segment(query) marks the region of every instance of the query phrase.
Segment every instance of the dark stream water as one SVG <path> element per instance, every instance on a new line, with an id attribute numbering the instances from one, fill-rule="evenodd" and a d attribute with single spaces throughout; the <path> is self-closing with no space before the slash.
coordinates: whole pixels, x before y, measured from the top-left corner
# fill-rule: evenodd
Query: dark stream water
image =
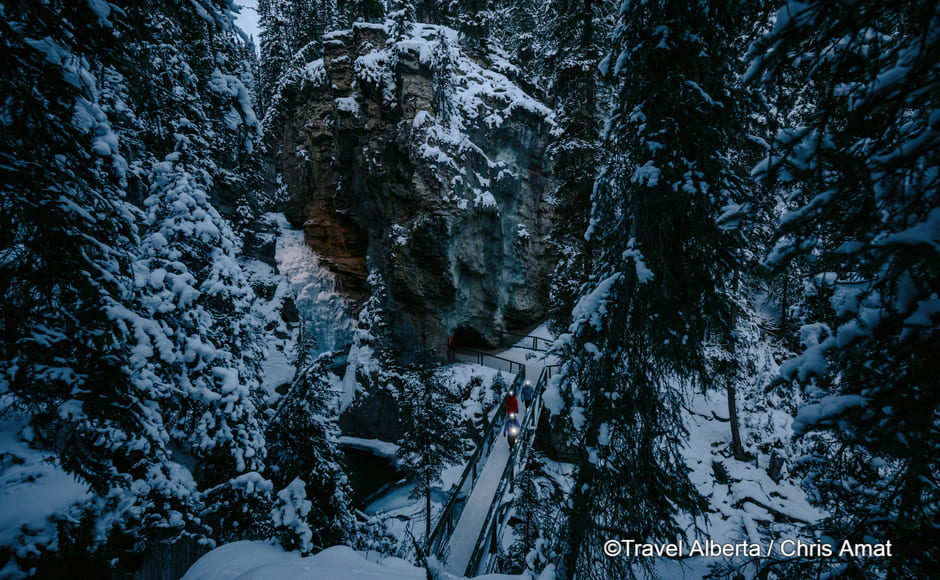
<path id="1" fill-rule="evenodd" d="M 377 456 L 368 451 L 346 447 L 342 447 L 343 452 L 346 458 L 347 472 L 353 491 L 352 501 L 355 506 L 360 508 L 364 507 L 363 502 L 373 494 L 387 484 L 395 482 L 404 477 L 394 466 L 391 459 Z"/>

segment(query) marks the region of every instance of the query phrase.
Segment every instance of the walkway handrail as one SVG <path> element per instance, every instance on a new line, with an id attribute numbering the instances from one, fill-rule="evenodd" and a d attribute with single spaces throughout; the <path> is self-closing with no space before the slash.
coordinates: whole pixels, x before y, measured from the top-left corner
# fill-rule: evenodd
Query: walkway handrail
<path id="1" fill-rule="evenodd" d="M 541 398 L 548 379 L 559 365 L 549 365 L 543 368 L 535 387 L 533 397 L 522 423 L 519 438 L 519 444 L 514 446 L 500 480 L 476 543 L 465 573 L 466 577 L 471 578 L 480 573 L 489 573 L 495 561 L 494 553 L 498 551 L 498 543 L 502 537 L 507 510 L 503 499 L 507 486 L 511 490 L 515 474 L 517 461 L 523 447 L 530 445 L 529 431 L 534 432 L 537 427 L 541 409 Z M 490 557 L 483 561 L 489 553 Z"/>
<path id="2" fill-rule="evenodd" d="M 471 492 L 483 470 L 477 468 L 481 463 L 485 463 L 495 443 L 505 415 L 505 406 L 500 404 L 484 429 L 484 436 L 465 468 L 457 484 L 453 490 L 428 540 L 428 552 L 435 555 L 439 559 L 443 559 L 451 536 L 457 524 L 465 506 L 465 502 L 458 504 L 458 500 L 468 498 L 470 493 L 461 494 L 467 486 Z M 525 380 L 525 368 L 524 364 L 512 383 L 513 388 L 519 389 Z"/>
<path id="3" fill-rule="evenodd" d="M 501 346 L 508 346 L 512 348 L 520 348 L 542 352 L 546 352 L 554 340 L 532 335 L 526 335 L 504 331 L 501 332 L 500 341 Z M 518 338 L 517 342 L 508 345 L 504 339 L 506 336 Z M 525 344 L 525 339 L 531 340 L 531 346 Z"/>
<path id="4" fill-rule="evenodd" d="M 454 351 L 454 355 L 466 354 L 470 354 L 476 357 L 476 362 L 482 366 L 487 366 L 501 370 L 499 366 L 492 364 L 486 364 L 486 359 L 491 359 L 503 362 L 508 364 L 508 373 L 513 374 L 514 368 L 518 368 L 523 373 L 525 369 L 525 364 L 509 359 L 500 356 L 487 353 L 475 349 L 463 348 L 462 347 Z"/>

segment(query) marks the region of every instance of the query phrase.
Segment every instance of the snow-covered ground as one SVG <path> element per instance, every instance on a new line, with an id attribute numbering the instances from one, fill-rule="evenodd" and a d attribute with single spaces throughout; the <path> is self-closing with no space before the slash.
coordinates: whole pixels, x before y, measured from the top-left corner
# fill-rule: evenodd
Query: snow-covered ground
<path id="1" fill-rule="evenodd" d="M 306 558 L 295 552 L 288 552 L 279 547 L 263 542 L 239 541 L 216 548 L 201 558 L 188 570 L 181 580 L 350 580 L 384 580 L 391 579 L 424 580 L 427 576 L 427 571 L 398 558 L 385 558 L 378 561 L 369 561 L 361 554 L 348 547 L 336 546 Z M 478 577 L 482 580 L 519 580 L 522 576 L 489 575 Z M 445 573 L 444 578 L 454 577 Z"/>
<path id="2" fill-rule="evenodd" d="M 749 543 L 767 547 L 769 534 L 775 533 L 794 539 L 797 532 L 792 523 L 780 522 L 787 518 L 793 521 L 815 522 L 826 515 L 808 503 L 805 491 L 785 477 L 774 483 L 765 470 L 771 457 L 758 453 L 754 461 L 742 461 L 724 457 L 719 450 L 730 448 L 731 440 L 727 399 L 713 392 L 707 395 L 697 394 L 690 404 L 686 424 L 690 434 L 684 452 L 687 464 L 691 468 L 690 479 L 697 488 L 709 501 L 711 512 L 706 515 L 703 534 L 696 538 L 724 544 Z M 658 558 L 657 569 L 662 578 L 702 579 L 713 573 L 712 567 L 717 564 L 728 564 L 724 559 L 696 556 L 677 560 Z M 788 430 L 790 417 L 781 411 L 782 416 L 770 419 L 775 429 Z M 727 473 L 729 483 L 721 484 L 716 481 L 713 462 L 719 462 Z M 742 565 L 747 558 L 741 556 L 735 564 Z M 748 434 L 745 426 L 742 436 Z"/>
<path id="3" fill-rule="evenodd" d="M 377 457 L 390 458 L 394 458 L 398 450 L 398 445 L 388 442 L 375 439 L 367 439 L 349 436 L 342 436 L 337 440 L 341 446 L 368 451 Z"/>
<path id="4" fill-rule="evenodd" d="M 53 519 L 72 512 L 70 516 L 77 517 L 82 504 L 92 499 L 91 490 L 61 468 L 53 454 L 31 448 L 21 437 L 29 437 L 30 431 L 23 421 L 8 419 L 0 423 L 0 546 L 16 545 L 18 536 L 23 535 L 22 543 L 43 546 L 54 545 L 57 541 L 57 526 Z M 6 577 L 1 569 L 0 577 Z"/>
<path id="5" fill-rule="evenodd" d="M 690 433 L 683 452 L 690 471 L 690 479 L 701 494 L 709 500 L 709 511 L 700 526 L 704 531 L 696 538 L 726 544 L 746 542 L 767 548 L 775 540 L 800 538 L 801 522 L 816 523 L 827 514 L 810 504 L 798 477 L 791 477 L 789 470 L 801 453 L 793 440 L 793 411 L 798 405 L 790 392 L 777 393 L 771 386 L 780 371 L 776 360 L 784 357 L 758 329 L 766 314 L 753 309 L 739 321 L 738 329 L 746 352 L 743 357 L 748 366 L 735 383 L 741 441 L 748 460 L 736 460 L 731 455 L 731 435 L 727 395 L 724 389 L 713 389 L 704 394 L 696 393 L 688 403 L 685 424 Z M 712 567 L 730 565 L 740 569 L 745 575 L 756 573 L 756 569 L 748 569 L 748 557 L 718 558 L 693 557 L 678 561 L 661 558 L 657 565 L 663 577 L 702 578 L 713 572 Z M 774 453 L 785 459 L 778 481 L 772 480 L 767 471 Z M 715 470 L 723 471 L 726 482 L 720 482 Z M 801 538 L 811 542 L 814 538 Z"/>

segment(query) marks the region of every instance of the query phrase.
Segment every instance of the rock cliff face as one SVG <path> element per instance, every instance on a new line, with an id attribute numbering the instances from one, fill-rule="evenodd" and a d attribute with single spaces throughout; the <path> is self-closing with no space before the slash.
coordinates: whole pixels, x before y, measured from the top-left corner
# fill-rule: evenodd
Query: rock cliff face
<path id="1" fill-rule="evenodd" d="M 284 89 L 280 115 L 274 127 L 282 155 L 279 162 L 291 204 L 287 218 L 303 227 L 309 244 L 339 277 L 343 291 L 359 302 L 370 293 L 366 278 L 371 271 L 383 276 L 389 289 L 392 332 L 397 338 L 442 345 L 452 333 L 469 342 L 495 343 L 502 329 L 524 327 L 545 317 L 548 281 L 552 261 L 546 239 L 553 215 L 547 196 L 549 171 L 545 151 L 552 125 L 551 112 L 495 70 L 482 68 L 458 51 L 455 32 L 449 29 L 420 24 L 394 42 L 382 26 L 366 25 L 331 35 L 325 42 L 323 59 L 309 63 L 296 81 Z M 510 71 L 508 63 L 491 67 Z"/>

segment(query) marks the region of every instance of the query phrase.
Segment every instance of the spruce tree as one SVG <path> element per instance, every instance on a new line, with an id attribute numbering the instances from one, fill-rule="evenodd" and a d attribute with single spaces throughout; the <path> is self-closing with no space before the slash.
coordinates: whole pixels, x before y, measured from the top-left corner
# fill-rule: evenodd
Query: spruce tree
<path id="1" fill-rule="evenodd" d="M 59 558 L 85 563 L 98 573 L 107 566 L 128 573 L 150 542 L 169 540 L 184 533 L 212 534 L 201 518 L 209 487 L 240 481 L 264 464 L 264 441 L 257 415 L 257 341 L 248 308 L 252 295 L 236 260 L 239 242 L 214 204 L 224 205 L 220 184 L 224 173 L 236 184 L 258 132 L 239 73 L 241 64 L 228 4 L 116 3 L 21 3 L 6 7 L 0 37 L 12 71 L 3 78 L 2 150 L 4 178 L 2 248 L 3 339 L 0 372 L 7 397 L 2 412 L 15 412 L 29 424 L 34 445 L 56 453 L 60 465 L 95 492 L 79 521 L 65 517 L 47 547 L 70 546 Z M 27 560 L 39 556 L 34 549 L 13 550 Z M 55 570 L 55 555 L 43 559 L 44 570 Z"/>
<path id="2" fill-rule="evenodd" d="M 338 3 L 338 8 L 341 24 L 347 27 L 351 27 L 357 22 L 365 22 L 378 23 L 383 20 L 385 13 L 385 3 L 381 0 L 340 0 Z"/>
<path id="3" fill-rule="evenodd" d="M 651 542 L 670 542 L 686 533 L 679 517 L 699 515 L 704 503 L 689 481 L 680 449 L 685 432 L 680 412 L 687 389 L 708 379 L 706 340 L 730 341 L 734 322 L 728 275 L 737 268 L 734 248 L 741 240 L 728 224 L 743 188 L 741 171 L 728 156 L 730 134 L 736 131 L 730 87 L 732 82 L 732 44 L 739 16 L 737 3 L 663 1 L 622 5 L 610 52 L 600 69 L 619 85 L 605 143 L 608 153 L 592 198 L 591 221 L 586 234 L 592 246 L 590 278 L 572 312 L 571 332 L 559 341 L 563 356 L 568 359 L 562 383 L 578 457 L 578 469 L 562 549 L 566 556 L 560 570 L 564 577 L 593 577 L 636 574 L 639 566 L 652 573 L 648 559 L 598 559 L 593 547 L 612 533 Z"/>
<path id="4" fill-rule="evenodd" d="M 263 123 L 269 138 L 279 132 L 272 126 L 278 123 L 281 115 L 285 114 L 283 95 L 284 88 L 303 71 L 307 64 L 323 56 L 323 35 L 338 28 L 345 18 L 333 0 L 259 0 L 258 12 L 260 29 L 260 57 L 263 64 L 260 79 L 260 100 L 263 105 Z"/>
<path id="5" fill-rule="evenodd" d="M 135 264 L 136 276 L 145 280 L 138 310 L 155 323 L 174 332 L 153 333 L 145 323 L 129 316 L 126 340 L 133 344 L 136 334 L 149 331 L 160 353 L 160 359 L 139 357 L 131 361 L 139 385 L 158 378 L 175 389 L 161 398 L 164 409 L 174 411 L 171 433 L 181 446 L 200 460 L 196 476 L 212 486 L 222 482 L 233 472 L 257 471 L 263 467 L 264 443 L 257 408 L 260 348 L 251 310 L 253 295 L 236 261 L 237 239 L 209 201 L 209 196 L 176 153 L 152 168 L 153 183 L 151 195 L 143 201 L 148 210 L 140 247 L 145 258 Z M 165 364 L 169 359 L 187 364 Z"/>
<path id="6" fill-rule="evenodd" d="M 307 553 L 352 540 L 354 524 L 349 498 L 350 488 L 338 443 L 339 430 L 336 421 L 338 413 L 329 376 L 330 354 L 324 354 L 302 369 L 283 398 L 279 402 L 274 415 L 267 428 L 270 476 L 282 505 L 275 510 L 279 514 L 292 511 L 300 516 L 300 522 L 292 524 L 292 518 L 283 516 L 275 517 L 275 527 L 280 529 L 279 537 L 287 549 L 298 549 Z"/>
<path id="7" fill-rule="evenodd" d="M 559 259 L 557 270 L 553 276 L 550 300 L 553 324 L 562 329 L 568 325 L 570 313 L 582 285 L 587 281 L 591 260 L 590 245 L 584 237 L 590 218 L 591 201 L 600 155 L 600 123 L 598 117 L 601 104 L 598 65 L 606 32 L 603 17 L 606 6 L 602 0 L 557 0 L 549 5 L 547 22 L 544 26 L 544 34 L 553 44 L 544 61 L 550 80 L 550 93 L 555 97 L 557 122 L 556 137 L 551 146 L 550 153 L 554 162 L 556 217 L 553 237 L 558 245 Z"/>
<path id="8" fill-rule="evenodd" d="M 399 443 L 398 457 L 399 463 L 409 478 L 414 480 L 416 484 L 410 498 L 424 500 L 425 524 L 425 542 L 429 537 L 432 529 L 431 498 L 432 486 L 440 482 L 441 473 L 445 467 L 462 459 L 462 448 L 459 436 L 459 415 L 455 406 L 446 400 L 445 394 L 436 386 L 432 362 L 432 353 L 428 352 L 414 365 L 403 374 L 399 403 L 401 411 L 403 430 Z"/>
<path id="9" fill-rule="evenodd" d="M 137 457 L 133 449 L 160 450 L 160 432 L 149 432 L 149 414 L 130 388 L 129 349 L 119 338 L 119 324 L 108 312 L 133 292 L 134 282 L 131 266 L 138 235 L 135 211 L 122 197 L 128 165 L 108 116 L 93 70 L 97 41 L 108 43 L 107 35 L 87 8 L 60 6 L 62 13 L 51 18 L 54 8 L 26 3 L 10 6 L 0 24 L 0 38 L 9 69 L 0 81 L 5 96 L 0 134 L 0 158 L 2 162 L 0 236 L 0 291 L 3 307 L 0 373 L 4 392 L 12 394 L 3 411 L 15 408 L 31 413 L 39 444 L 51 446 L 60 440 L 64 465 L 103 496 L 125 483 L 127 465 L 114 465 L 117 456 Z M 108 432 L 125 434 L 121 440 L 101 437 Z"/>
<path id="10" fill-rule="evenodd" d="M 259 81 L 260 88 L 259 95 L 259 100 L 262 104 L 261 110 L 267 118 L 269 114 L 269 108 L 278 90 L 279 81 L 288 68 L 293 53 L 288 30 L 288 20 L 283 3 L 279 0 L 258 0 L 258 13 L 260 29 L 259 39 L 260 59 L 263 64 Z"/>
<path id="11" fill-rule="evenodd" d="M 389 38 L 394 41 L 402 40 L 410 34 L 413 23 L 416 19 L 414 0 L 390 0 L 388 4 L 388 17 L 391 23 L 389 31 Z"/>
<path id="12" fill-rule="evenodd" d="M 520 522 L 514 526 L 514 534 L 516 538 L 516 544 L 511 551 L 518 554 L 518 563 L 534 572 L 531 567 L 530 554 L 535 550 L 537 541 L 545 535 L 549 497 L 545 494 L 538 476 L 543 473 L 543 465 L 531 448 L 523 449 L 525 468 L 519 473 L 514 482 L 517 490 L 513 500 L 514 516 Z"/>
<path id="13" fill-rule="evenodd" d="M 436 115 L 444 127 L 449 127 L 453 111 L 453 98 L 455 91 L 453 77 L 455 65 L 453 49 L 447 39 L 443 29 L 439 29 L 434 48 L 432 64 L 434 88 L 434 102 Z"/>
<path id="14" fill-rule="evenodd" d="M 509 55 L 510 61 L 520 69 L 518 74 L 511 78 L 527 91 L 539 95 L 538 91 L 533 89 L 543 86 L 543 52 L 551 52 L 551 48 L 558 39 L 554 38 L 542 23 L 550 18 L 551 11 L 546 3 L 529 0 L 494 0 L 490 5 L 491 18 L 490 33 L 496 44 Z"/>
<path id="15" fill-rule="evenodd" d="M 860 576 L 927 577 L 937 568 L 940 555 L 934 539 L 940 527 L 936 511 L 940 496 L 936 475 L 940 469 L 940 385 L 933 353 L 938 352 L 938 248 L 940 143 L 937 121 L 940 104 L 940 14 L 934 1 L 833 3 L 812 1 L 784 6 L 777 13 L 773 29 L 753 44 L 751 78 L 771 87 L 799 74 L 810 102 L 802 113 L 775 136 L 775 153 L 757 168 L 762 177 L 790 185 L 789 212 L 784 216 L 766 264 L 779 270 L 796 261 L 806 272 L 805 284 L 812 288 L 814 304 L 804 310 L 803 353 L 783 366 L 782 375 L 806 386 L 806 395 L 814 402 L 800 410 L 793 427 L 815 450 L 809 477 L 831 515 L 821 526 L 831 537 L 892 542 L 898 549 L 890 559 L 844 557 L 805 565 L 820 568 L 837 566 Z"/>
<path id="16" fill-rule="evenodd" d="M 416 0 L 415 5 L 416 17 L 418 21 L 426 23 L 437 24 L 443 24 L 448 22 L 449 14 L 448 12 L 450 4 L 449 0 Z"/>
<path id="17" fill-rule="evenodd" d="M 484 57 L 488 51 L 489 31 L 493 15 L 487 0 L 453 0 L 451 10 L 454 20 L 454 26 L 460 33 L 460 40 L 468 54 L 476 58 Z"/>

